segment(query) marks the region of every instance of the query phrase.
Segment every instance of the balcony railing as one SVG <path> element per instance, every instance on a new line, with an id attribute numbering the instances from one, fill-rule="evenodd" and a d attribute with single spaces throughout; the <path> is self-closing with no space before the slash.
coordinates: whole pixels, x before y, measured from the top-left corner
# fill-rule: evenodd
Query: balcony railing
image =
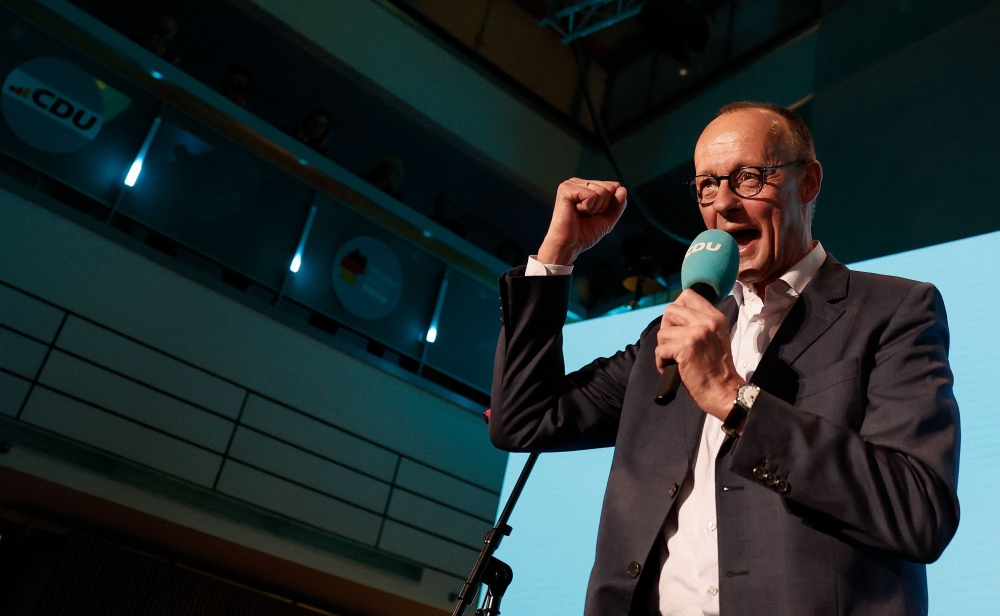
<path id="1" fill-rule="evenodd" d="M 0 0 L 0 73 L 5 78 L 0 152 L 86 199 L 91 214 L 171 254 L 187 251 L 212 265 L 226 281 L 300 314 L 329 331 L 341 328 L 357 333 L 372 347 L 394 351 L 401 365 L 482 402 L 490 387 L 494 347 L 498 330 L 496 276 L 508 266 L 376 189 L 271 125 L 267 124 L 69 4 L 50 0 Z"/>

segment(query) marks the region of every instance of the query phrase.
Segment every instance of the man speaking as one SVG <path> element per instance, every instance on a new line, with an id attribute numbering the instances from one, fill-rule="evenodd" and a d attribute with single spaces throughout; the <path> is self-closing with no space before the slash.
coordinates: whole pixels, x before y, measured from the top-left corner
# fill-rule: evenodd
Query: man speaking
<path id="1" fill-rule="evenodd" d="M 942 297 L 931 284 L 852 271 L 835 260 L 811 234 L 811 219 L 823 176 L 808 128 L 793 112 L 770 104 L 738 103 L 725 106 L 699 137 L 694 156 L 697 174 L 689 183 L 707 227 L 730 233 L 739 246 L 738 283 L 718 308 L 688 289 L 625 350 L 565 375 L 561 345 L 573 260 L 612 229 L 626 205 L 626 190 L 616 182 L 570 179 L 559 186 L 551 225 L 536 257 L 500 279 L 503 319 L 494 373 L 490 435 L 495 446 L 511 451 L 559 451 L 615 446 L 585 608 L 587 616 L 647 615 L 688 616 L 910 615 L 928 613 L 925 565 L 939 558 L 958 526 L 959 418 L 947 356 L 949 337 Z M 675 361 L 683 386 L 665 407 L 654 403 L 662 369 Z"/>

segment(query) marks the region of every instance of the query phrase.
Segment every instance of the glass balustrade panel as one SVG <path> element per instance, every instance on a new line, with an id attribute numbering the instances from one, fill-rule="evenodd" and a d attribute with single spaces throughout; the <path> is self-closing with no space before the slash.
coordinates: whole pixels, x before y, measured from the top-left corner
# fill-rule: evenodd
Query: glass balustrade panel
<path id="1" fill-rule="evenodd" d="M 497 287 L 490 287 L 452 268 L 449 274 L 449 286 L 437 328 L 436 337 L 428 352 L 427 365 L 482 391 L 490 391 L 496 346 L 500 330 L 500 306 L 499 291 Z"/>
<path id="2" fill-rule="evenodd" d="M 317 198 L 318 209 L 297 272 L 290 275 L 285 287 L 287 297 L 352 328 L 402 354 L 418 359 L 421 355 L 423 340 L 432 316 L 444 267 L 443 263 L 417 247 L 382 228 L 325 194 Z"/>
<path id="3" fill-rule="evenodd" d="M 0 79 L 3 83 L 0 98 L 3 119 L 0 123 L 0 151 L 17 160 L 109 206 L 114 202 L 135 159 L 161 103 L 155 97 L 63 42 L 45 33 L 7 8 L 0 5 Z"/>
<path id="4" fill-rule="evenodd" d="M 271 289 L 278 289 L 298 245 L 314 191 L 306 185 L 183 114 L 167 108 L 134 185 L 126 190 L 120 201 L 119 211 L 185 246 L 210 257 Z"/>

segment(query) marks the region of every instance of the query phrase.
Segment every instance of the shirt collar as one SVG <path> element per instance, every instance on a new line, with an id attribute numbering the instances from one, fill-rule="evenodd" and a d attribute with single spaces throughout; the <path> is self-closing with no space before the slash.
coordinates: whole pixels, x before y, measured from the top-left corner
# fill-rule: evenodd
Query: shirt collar
<path id="1" fill-rule="evenodd" d="M 827 255 L 820 242 L 816 241 L 814 247 L 807 255 L 788 270 L 774 283 L 765 291 L 770 290 L 777 282 L 782 282 L 788 294 L 794 297 L 798 297 L 825 261 Z M 755 290 L 751 286 L 748 290 L 742 282 L 736 282 L 733 288 L 733 294 L 739 306 L 744 306 L 744 290 L 755 294 Z"/>

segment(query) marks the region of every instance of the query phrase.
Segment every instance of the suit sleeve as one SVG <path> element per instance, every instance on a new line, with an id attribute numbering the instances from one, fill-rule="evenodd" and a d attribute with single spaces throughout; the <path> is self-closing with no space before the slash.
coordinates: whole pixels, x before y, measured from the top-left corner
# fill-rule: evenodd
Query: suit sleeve
<path id="1" fill-rule="evenodd" d="M 945 309 L 939 292 L 927 283 L 912 288 L 880 334 L 868 384 L 866 413 L 858 432 L 796 407 L 762 390 L 734 447 L 729 470 L 748 479 L 760 482 L 761 469 L 788 482 L 786 502 L 792 511 L 854 541 L 887 551 L 916 562 L 932 562 L 939 557 L 957 530 L 959 511 L 957 493 L 959 446 L 959 413 L 952 391 L 953 379 L 947 358 L 949 338 Z"/>
<path id="2" fill-rule="evenodd" d="M 626 387 L 638 346 L 633 344 L 611 357 L 599 359 L 572 374 L 566 375 L 562 351 L 562 328 L 566 318 L 571 276 L 524 277 L 520 269 L 507 273 L 500 281 L 502 317 L 503 324 L 497 347 L 491 396 L 490 439 L 496 447 L 509 451 L 562 451 L 614 446 Z"/>

